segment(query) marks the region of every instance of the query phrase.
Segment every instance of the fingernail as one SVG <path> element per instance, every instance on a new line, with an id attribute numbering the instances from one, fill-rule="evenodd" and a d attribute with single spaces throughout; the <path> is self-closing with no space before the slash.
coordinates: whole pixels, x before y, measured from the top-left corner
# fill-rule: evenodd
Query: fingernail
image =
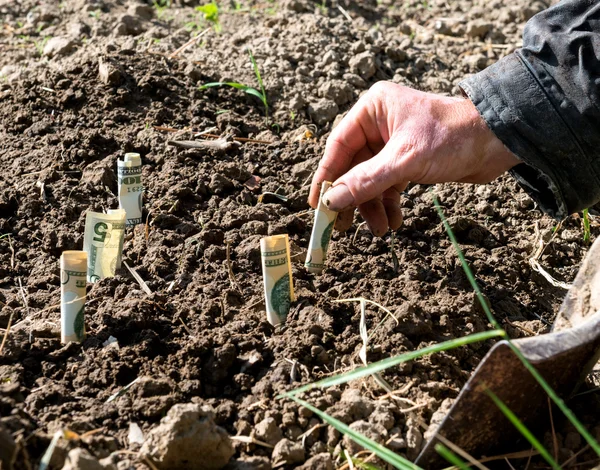
<path id="1" fill-rule="evenodd" d="M 323 196 L 323 201 L 326 207 L 330 210 L 334 211 L 339 212 L 349 207 L 353 204 L 354 200 L 353 196 L 345 184 L 340 184 L 333 187 L 326 192 Z"/>

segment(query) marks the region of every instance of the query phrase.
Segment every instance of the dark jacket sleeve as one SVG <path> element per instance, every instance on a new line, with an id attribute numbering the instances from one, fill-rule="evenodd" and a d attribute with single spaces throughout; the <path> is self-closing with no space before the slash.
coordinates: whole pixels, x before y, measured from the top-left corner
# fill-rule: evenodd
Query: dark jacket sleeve
<path id="1" fill-rule="evenodd" d="M 600 2 L 587 0 L 564 0 L 558 4 L 536 15 L 526 24 L 523 39 L 523 48 L 497 62 L 483 71 L 462 81 L 459 85 L 476 106 L 491 129 L 515 155 L 525 162 L 513 168 L 512 172 L 522 186 L 539 204 L 545 212 L 560 219 L 600 201 Z"/>

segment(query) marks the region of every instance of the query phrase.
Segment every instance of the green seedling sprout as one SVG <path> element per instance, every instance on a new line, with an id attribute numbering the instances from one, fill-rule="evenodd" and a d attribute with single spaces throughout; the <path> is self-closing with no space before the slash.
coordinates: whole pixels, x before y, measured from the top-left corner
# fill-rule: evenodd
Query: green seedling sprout
<path id="1" fill-rule="evenodd" d="M 211 22 L 216 33 L 220 33 L 222 29 L 219 20 L 219 8 L 216 2 L 214 0 L 209 3 L 204 5 L 198 6 L 194 9 L 199 12 L 203 14 L 203 20 Z"/>
<path id="2" fill-rule="evenodd" d="M 267 122 L 269 118 L 269 108 L 267 100 L 266 93 L 260 72 L 251 50 L 248 49 L 249 56 L 260 88 L 260 91 L 252 87 L 236 82 L 212 82 L 204 84 L 199 88 L 202 90 L 213 87 L 228 86 L 235 88 L 260 99 L 265 108 L 265 115 Z"/>
<path id="3" fill-rule="evenodd" d="M 591 231 L 589 215 L 589 209 L 585 208 L 587 209 L 583 209 L 583 229 L 584 233 L 583 238 L 584 243 L 589 244 L 591 237 Z"/>

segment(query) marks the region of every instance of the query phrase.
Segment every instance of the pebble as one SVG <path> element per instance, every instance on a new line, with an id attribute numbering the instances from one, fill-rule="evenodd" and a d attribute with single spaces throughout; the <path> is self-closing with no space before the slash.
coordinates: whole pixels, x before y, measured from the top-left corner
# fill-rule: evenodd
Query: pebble
<path id="1" fill-rule="evenodd" d="M 103 465 L 85 449 L 79 448 L 69 451 L 62 470 L 106 470 L 109 468 L 114 468 L 114 466 L 107 467 Z"/>
<path id="2" fill-rule="evenodd" d="M 339 107 L 334 101 L 327 99 L 322 99 L 314 103 L 308 104 L 308 112 L 312 120 L 318 125 L 324 125 L 334 120 L 337 115 L 339 111 Z"/>
<path id="3" fill-rule="evenodd" d="M 352 72 L 358 75 L 365 80 L 370 78 L 375 75 L 376 71 L 376 64 L 375 57 L 372 53 L 368 52 L 364 52 L 355 56 L 349 61 L 349 65 Z"/>
<path id="4" fill-rule="evenodd" d="M 483 38 L 487 33 L 491 31 L 492 27 L 492 24 L 481 19 L 476 19 L 467 23 L 466 31 L 466 35 L 473 38 Z"/>
<path id="5" fill-rule="evenodd" d="M 407 456 L 409 460 L 414 461 L 417 457 L 421 449 L 423 442 L 423 436 L 416 423 L 409 422 L 408 424 L 407 422 L 408 430 L 406 434 Z"/>
<path id="6" fill-rule="evenodd" d="M 207 470 L 220 469 L 226 465 L 234 453 L 233 445 L 226 431 L 214 423 L 214 413 L 211 407 L 198 404 L 189 403 L 174 405 L 156 428 L 150 432 L 140 451 L 141 457 L 150 457 L 159 470 L 176 468 L 183 470 L 203 469 Z"/>
<path id="7" fill-rule="evenodd" d="M 388 434 L 385 428 L 377 424 L 373 424 L 363 420 L 360 420 L 350 424 L 350 428 L 373 440 L 378 443 L 383 444 L 386 439 Z M 363 447 L 354 441 L 346 434 L 343 439 L 343 446 L 352 455 L 364 450 Z"/>
<path id="8" fill-rule="evenodd" d="M 331 456 L 328 452 L 324 452 L 313 456 L 309 459 L 302 465 L 296 468 L 298 470 L 333 470 L 334 468 L 333 460 Z"/>
<path id="9" fill-rule="evenodd" d="M 121 72 L 119 68 L 109 62 L 107 62 L 100 60 L 99 63 L 99 77 L 102 82 L 107 85 L 114 85 L 118 84 L 121 80 L 122 76 Z"/>
<path id="10" fill-rule="evenodd" d="M 283 462 L 290 465 L 301 463 L 305 461 L 305 451 L 301 444 L 297 442 L 293 442 L 288 439 L 282 439 L 274 447 L 272 455 L 272 460 L 273 464 L 278 464 Z"/>
<path id="11" fill-rule="evenodd" d="M 278 443 L 283 437 L 281 429 L 278 427 L 275 419 L 271 417 L 268 417 L 257 423 L 254 431 L 256 439 L 260 440 L 269 444 L 274 445 Z"/>
<path id="12" fill-rule="evenodd" d="M 150 5 L 144 4 L 131 4 L 128 8 L 127 13 L 132 16 L 141 18 L 145 20 L 151 20 L 154 15 L 154 9 Z"/>
<path id="13" fill-rule="evenodd" d="M 353 96 L 352 89 L 347 82 L 340 80 L 332 80 L 324 82 L 319 88 L 318 93 L 320 97 L 332 100 L 338 105 L 343 105 L 352 100 Z"/>
<path id="14" fill-rule="evenodd" d="M 69 38 L 63 37 L 53 37 L 45 44 L 42 55 L 48 57 L 55 57 L 67 55 L 73 51 L 75 44 L 73 40 Z"/>

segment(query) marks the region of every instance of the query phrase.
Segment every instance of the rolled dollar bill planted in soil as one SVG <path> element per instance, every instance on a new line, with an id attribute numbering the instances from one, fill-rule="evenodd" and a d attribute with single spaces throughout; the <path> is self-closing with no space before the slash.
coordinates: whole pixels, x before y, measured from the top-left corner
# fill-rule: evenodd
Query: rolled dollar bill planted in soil
<path id="1" fill-rule="evenodd" d="M 109 214 L 105 214 L 93 212 L 88 212 L 86 218 L 83 249 L 87 252 L 87 280 L 90 282 L 95 282 L 106 277 L 111 277 L 115 275 L 117 268 L 121 261 L 124 235 L 126 214 L 124 210 L 121 209 L 117 210 L 111 210 Z"/>
<path id="2" fill-rule="evenodd" d="M 332 183 L 325 181 L 321 186 L 318 206 L 315 212 L 315 217 L 305 265 L 308 271 L 312 273 L 320 274 L 323 270 L 328 247 L 338 213 L 330 210 L 326 207 L 322 199 L 326 191 L 331 187 Z"/>
<path id="3" fill-rule="evenodd" d="M 119 209 L 125 209 L 127 216 L 126 226 L 133 226 L 142 223 L 142 200 L 143 194 L 142 175 L 141 156 L 137 153 L 126 153 L 123 160 L 117 160 L 118 188 Z"/>
<path id="4" fill-rule="evenodd" d="M 290 308 L 291 302 L 295 300 L 292 276 L 289 243 L 289 239 L 287 234 L 262 238 L 260 243 L 265 294 L 265 299 L 267 318 L 270 323 L 275 326 L 285 321 Z"/>
<path id="5" fill-rule="evenodd" d="M 72 341 L 80 342 L 84 340 L 85 332 L 84 314 L 86 290 L 87 253 L 84 251 L 66 251 L 61 254 L 60 262 L 61 280 L 61 342 L 66 343 Z"/>

